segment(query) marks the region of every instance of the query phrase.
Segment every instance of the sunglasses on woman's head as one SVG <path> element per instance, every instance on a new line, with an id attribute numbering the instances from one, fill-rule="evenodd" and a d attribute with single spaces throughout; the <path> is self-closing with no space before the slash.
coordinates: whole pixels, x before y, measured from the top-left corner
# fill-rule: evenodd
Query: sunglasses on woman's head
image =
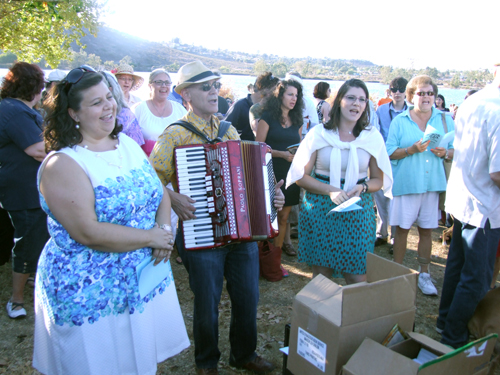
<path id="1" fill-rule="evenodd" d="M 98 73 L 93 68 L 87 65 L 83 65 L 70 71 L 64 79 L 63 82 L 71 84 L 75 84 L 79 82 L 83 77 L 85 73 L 89 72 Z"/>

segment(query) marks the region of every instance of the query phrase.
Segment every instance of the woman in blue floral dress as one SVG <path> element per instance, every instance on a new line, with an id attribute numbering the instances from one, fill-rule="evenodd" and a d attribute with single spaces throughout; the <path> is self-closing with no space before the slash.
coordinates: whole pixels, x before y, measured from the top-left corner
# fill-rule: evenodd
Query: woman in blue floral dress
<path id="1" fill-rule="evenodd" d="M 161 279 L 142 295 L 139 291 L 138 265 L 155 257 L 155 263 L 168 262 L 173 242 L 173 235 L 170 226 L 170 199 L 140 147 L 131 139 L 120 132 L 121 128 L 116 121 L 116 103 L 101 75 L 84 66 L 73 70 L 54 88 L 51 106 L 44 135 L 47 151 L 51 151 L 40 168 L 38 179 L 41 205 L 48 215 L 48 226 L 51 237 L 41 255 L 38 267 L 35 296 L 35 324 L 34 367 L 45 374 L 156 374 L 157 364 L 190 346 L 179 305 L 169 263 L 162 266 Z"/>

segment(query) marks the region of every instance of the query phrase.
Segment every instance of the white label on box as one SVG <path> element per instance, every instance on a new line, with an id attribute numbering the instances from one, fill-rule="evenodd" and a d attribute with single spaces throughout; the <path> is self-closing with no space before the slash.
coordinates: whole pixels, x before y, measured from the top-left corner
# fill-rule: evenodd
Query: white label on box
<path id="1" fill-rule="evenodd" d="M 313 365 L 323 372 L 325 372 L 326 359 L 326 355 L 327 345 L 323 342 L 319 340 L 315 337 L 299 327 L 298 330 L 298 336 L 297 353 Z"/>

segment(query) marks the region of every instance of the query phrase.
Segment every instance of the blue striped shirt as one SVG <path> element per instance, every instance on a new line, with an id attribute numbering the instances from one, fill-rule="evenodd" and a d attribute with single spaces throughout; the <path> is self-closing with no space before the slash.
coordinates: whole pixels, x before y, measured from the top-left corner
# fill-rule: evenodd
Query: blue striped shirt
<path id="1" fill-rule="evenodd" d="M 394 181 L 392 191 L 394 196 L 410 194 L 420 194 L 428 192 L 445 192 L 447 183 L 442 159 L 434 155 L 429 149 L 421 153 L 416 153 L 399 160 L 391 160 Z M 424 134 L 419 128 L 417 124 L 411 119 L 410 111 L 414 106 L 410 106 L 406 111 L 395 117 L 391 124 L 386 144 L 386 146 L 389 156 L 393 154 L 396 149 L 411 147 L 414 143 L 423 138 Z M 442 121 L 441 111 L 433 108 L 431 117 L 427 124 L 432 126 L 443 134 L 445 133 Z M 454 130 L 454 122 L 450 115 L 445 115 L 448 133 Z M 453 148 L 452 142 L 447 148 Z"/>

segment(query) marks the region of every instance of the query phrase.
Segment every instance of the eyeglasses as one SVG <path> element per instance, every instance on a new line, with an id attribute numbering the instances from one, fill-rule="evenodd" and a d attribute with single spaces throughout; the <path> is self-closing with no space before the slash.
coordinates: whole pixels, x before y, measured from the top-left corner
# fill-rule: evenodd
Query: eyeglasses
<path id="1" fill-rule="evenodd" d="M 157 86 L 167 86 L 167 87 L 172 85 L 172 82 L 168 81 L 156 80 L 157 81 L 153 81 L 153 85 L 154 84 Z"/>
<path id="2" fill-rule="evenodd" d="M 97 73 L 93 68 L 87 65 L 83 65 L 70 71 L 66 76 L 63 81 L 63 82 L 71 84 L 75 84 L 77 83 L 83 78 L 84 74 L 88 72 Z"/>
<path id="3" fill-rule="evenodd" d="M 428 92 L 423 91 L 421 92 L 415 92 L 415 95 L 417 95 L 421 97 L 426 96 L 426 95 L 429 96 L 433 96 L 436 94 L 432 91 L 428 91 Z"/>
<path id="4" fill-rule="evenodd" d="M 219 81 L 215 81 L 215 82 L 211 84 L 207 82 L 202 84 L 201 87 L 202 90 L 206 92 L 210 91 L 212 87 L 216 89 L 214 90 L 218 90 L 221 88 L 221 84 Z"/>
<path id="5" fill-rule="evenodd" d="M 349 95 L 344 97 L 344 100 L 345 98 L 347 102 L 352 104 L 359 100 L 360 104 L 364 105 L 367 103 L 368 99 L 364 97 L 357 97 L 353 95 Z"/>
<path id="6" fill-rule="evenodd" d="M 125 82 L 129 83 L 134 82 L 134 79 L 129 77 L 121 77 L 121 76 L 117 78 L 119 80 L 123 82 Z"/>
<path id="7" fill-rule="evenodd" d="M 406 87 L 402 88 L 391 87 L 390 89 L 392 93 L 396 93 L 398 91 L 401 93 L 405 93 Z"/>

